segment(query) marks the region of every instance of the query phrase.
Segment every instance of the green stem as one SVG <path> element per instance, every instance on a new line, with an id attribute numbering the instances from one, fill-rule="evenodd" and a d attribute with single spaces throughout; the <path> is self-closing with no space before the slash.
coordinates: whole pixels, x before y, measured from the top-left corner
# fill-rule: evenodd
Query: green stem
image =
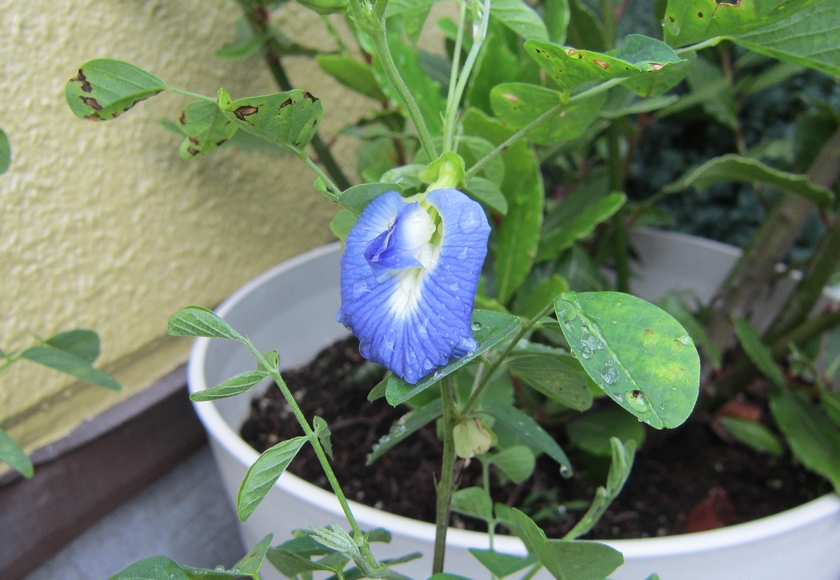
<path id="1" fill-rule="evenodd" d="M 464 177 L 465 182 L 476 175 L 488 163 L 493 159 L 504 152 L 536 128 L 549 119 L 556 115 L 565 108 L 576 102 L 580 101 L 609 89 L 623 82 L 625 78 L 621 78 L 611 79 L 577 95 L 570 97 L 568 101 L 564 103 L 559 103 L 549 109 L 515 133 L 467 170 Z"/>
<path id="2" fill-rule="evenodd" d="M 616 47 L 616 22 L 615 5 L 614 0 L 601 0 L 601 14 L 603 22 L 604 35 L 608 50 Z"/>
<path id="3" fill-rule="evenodd" d="M 456 412 L 456 405 L 454 395 L 454 379 L 450 374 L 440 382 L 441 394 L 443 405 L 443 441 L 444 445 L 441 472 L 441 478 L 437 485 L 436 529 L 433 566 L 433 574 L 442 573 L 443 569 L 446 547 L 446 540 L 454 483 L 455 459 L 454 424 Z"/>
<path id="4" fill-rule="evenodd" d="M 331 201 L 338 202 L 342 190 L 334 183 L 330 179 L 309 157 L 304 150 L 298 150 L 297 154 L 317 176 L 321 178 L 326 185 L 328 190 L 326 194 Z"/>
<path id="5" fill-rule="evenodd" d="M 216 98 L 203 95 L 184 90 L 169 86 L 168 85 L 166 89 L 174 93 L 183 95 L 202 100 L 216 103 Z"/>
<path id="6" fill-rule="evenodd" d="M 275 38 L 270 35 L 269 14 L 264 8 L 254 5 L 246 0 L 238 0 L 255 36 L 267 36 L 267 38 L 263 51 L 264 59 L 277 85 L 282 92 L 292 90 L 293 86 L 282 64 L 280 56 L 281 48 Z M 333 179 L 339 185 L 341 191 L 348 188 L 352 185 L 333 156 L 331 151 L 321 138 L 317 131 L 310 142 L 319 160 Z"/>
<path id="7" fill-rule="evenodd" d="M 630 293 L 630 269 L 628 255 L 628 234 L 625 219 L 625 211 L 619 209 L 612 218 L 614 237 L 614 249 L 615 267 L 617 278 L 617 288 L 619 292 Z M 609 179 L 611 191 L 624 191 L 624 183 L 623 160 L 621 154 L 620 129 L 614 121 L 607 129 Z"/>
<path id="8" fill-rule="evenodd" d="M 277 370 L 269 370 L 270 374 L 275 381 L 298 422 L 303 430 L 314 451 L 352 529 L 355 537 L 359 537 L 363 533 L 359 527 L 351 510 L 348 502 L 336 477 L 318 437 L 308 422 L 294 397 Z M 245 344 L 265 369 L 272 369 L 272 365 L 266 360 L 262 354 L 247 338 Z"/>
<path id="9" fill-rule="evenodd" d="M 438 155 L 428 128 L 424 120 L 414 97 L 401 75 L 394 61 L 388 45 L 384 15 L 370 26 L 368 32 L 372 38 L 376 52 L 386 76 L 397 93 L 414 125 L 419 139 L 427 158 L 430 162 L 437 159 Z"/>
<path id="10" fill-rule="evenodd" d="M 456 123 L 458 107 L 467 85 L 474 65 L 477 60 L 488 31 L 490 15 L 490 0 L 485 0 L 483 4 L 479 1 L 475 3 L 482 8 L 481 19 L 478 31 L 474 36 L 472 45 L 459 76 L 455 91 L 449 95 L 447 102 L 447 108 L 445 122 L 444 151 L 453 150 L 453 137 Z M 455 51 L 456 58 L 460 58 L 460 52 Z"/>
<path id="11" fill-rule="evenodd" d="M 447 98 L 447 107 L 444 119 L 444 130 L 443 153 L 453 150 L 453 140 L 455 120 L 457 113 L 459 99 L 455 95 L 458 78 L 461 56 L 463 37 L 463 33 L 466 17 L 466 2 L 460 2 L 459 23 L 453 55 Z"/>
<path id="12" fill-rule="evenodd" d="M 715 46 L 719 43 L 725 39 L 722 37 L 714 37 L 699 43 L 685 47 L 674 50 L 679 55 L 681 55 L 692 52 L 696 52 L 703 49 Z"/>
<path id="13" fill-rule="evenodd" d="M 747 319 L 757 297 L 776 275 L 775 267 L 786 255 L 814 208 L 810 202 L 794 194 L 784 193 L 782 198 L 774 205 L 724 283 L 718 295 L 711 305 L 707 325 L 707 331 L 711 340 L 723 350 L 734 344 L 734 334 L 731 318 L 734 314 Z M 838 130 L 823 147 L 806 174 L 811 182 L 826 187 L 831 187 L 840 175 L 840 130 Z"/>
<path id="14" fill-rule="evenodd" d="M 484 375 L 478 386 L 474 389 L 462 410 L 462 415 L 466 415 L 478 399 L 485 388 L 489 384 L 490 380 L 510 353 L 524 336 L 529 333 L 538 322 L 545 316 L 553 310 L 554 306 L 552 301 L 537 315 L 522 326 L 518 332 L 510 342 L 500 356 L 495 359 L 489 366 L 488 370 Z"/>

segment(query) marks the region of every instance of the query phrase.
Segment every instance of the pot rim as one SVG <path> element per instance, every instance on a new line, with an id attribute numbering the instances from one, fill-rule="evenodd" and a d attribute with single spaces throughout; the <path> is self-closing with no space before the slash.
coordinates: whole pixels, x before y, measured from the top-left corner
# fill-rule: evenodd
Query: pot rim
<path id="1" fill-rule="evenodd" d="M 840 512 L 840 498 L 832 492 L 795 508 L 768 517 L 715 530 L 663 537 L 623 540 L 598 540 L 622 552 L 625 556 L 642 557 L 663 553 L 688 554 L 753 543 L 780 533 L 809 525 L 818 520 Z M 193 403 L 192 405 L 214 442 L 223 448 L 247 468 L 258 458 L 259 453 L 243 440 L 222 417 L 213 402 Z M 412 538 L 434 542 L 435 525 L 384 511 L 349 500 L 350 507 L 360 524 L 386 528 Z M 256 277 L 231 294 L 215 311 L 222 318 L 258 288 L 270 280 L 302 265 L 311 260 L 340 250 L 340 243 L 334 242 L 306 252 L 286 261 Z M 343 519 L 343 512 L 335 495 L 286 471 L 275 484 L 287 493 L 310 502 Z M 191 349 L 187 371 L 190 394 L 211 387 L 206 384 L 203 369 L 210 338 L 197 338 Z M 485 533 L 449 528 L 447 535 L 447 544 L 457 548 L 488 547 L 490 537 Z M 524 544 L 517 537 L 496 535 L 494 539 L 494 548 L 501 552 L 523 555 L 527 553 Z M 672 233 L 683 238 L 695 238 L 684 234 Z M 701 237 L 695 239 L 701 243 L 711 243 Z M 728 248 L 724 243 L 712 242 L 717 246 Z"/>

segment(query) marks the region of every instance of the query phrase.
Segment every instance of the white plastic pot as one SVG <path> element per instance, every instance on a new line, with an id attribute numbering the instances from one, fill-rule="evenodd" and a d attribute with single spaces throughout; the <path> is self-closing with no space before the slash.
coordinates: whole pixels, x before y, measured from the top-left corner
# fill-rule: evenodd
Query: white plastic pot
<path id="1" fill-rule="evenodd" d="M 840 497 L 830 494 L 785 513 L 719 530 L 671 537 L 606 542 L 624 553 L 625 564 L 611 576 L 616 580 L 643 580 L 655 571 L 665 580 L 792 580 L 838 580 L 840 576 Z M 260 350 L 278 349 L 285 369 L 305 363 L 321 349 L 347 333 L 334 319 L 339 306 L 339 245 L 333 244 L 307 253 L 278 266 L 246 284 L 216 310 L 237 331 L 248 336 Z M 635 232 L 633 242 L 640 255 L 645 275 L 634 278 L 634 291 L 651 300 L 672 289 L 692 288 L 703 299 L 709 299 L 738 255 L 734 248 L 699 238 L 655 231 Z M 348 529 L 335 496 L 286 472 L 240 530 L 244 544 L 248 549 L 268 533 L 274 533 L 274 544 L 287 540 L 295 529 L 335 522 Z M 256 460 L 259 454 L 240 438 L 237 430 L 248 414 L 250 396 L 241 396 L 209 403 L 199 403 L 194 406 L 206 429 L 229 496 L 233 503 L 247 468 Z M 425 557 L 396 569 L 416 579 L 430 576 L 434 526 L 350 502 L 361 528 L 385 527 L 394 534 L 391 544 L 374 546 L 379 559 L 420 551 Z M 188 379 L 191 393 L 209 388 L 238 373 L 254 368 L 254 360 L 245 347 L 233 340 L 197 339 L 190 357 Z M 485 534 L 449 529 L 446 571 L 474 578 L 488 578 L 488 574 L 467 551 L 468 547 L 488 548 L 488 538 Z M 525 555 L 525 548 L 517 538 L 496 536 L 495 547 L 498 551 Z M 263 571 L 263 579 L 282 578 L 268 563 Z M 549 578 L 544 570 L 537 578 Z"/>

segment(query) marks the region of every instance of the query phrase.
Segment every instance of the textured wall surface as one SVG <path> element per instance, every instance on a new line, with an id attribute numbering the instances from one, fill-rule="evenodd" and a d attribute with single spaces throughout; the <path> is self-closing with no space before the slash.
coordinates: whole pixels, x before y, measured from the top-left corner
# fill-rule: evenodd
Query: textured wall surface
<path id="1" fill-rule="evenodd" d="M 57 438 L 84 420 L 152 382 L 185 360 L 191 340 L 165 337 L 167 316 L 188 303 L 212 307 L 248 279 L 287 258 L 332 239 L 327 224 L 337 209 L 312 189 L 313 175 L 298 159 L 245 154 L 228 146 L 195 160 L 182 161 L 176 152 L 181 139 L 159 126 L 158 118 L 176 119 L 189 98 L 167 92 L 141 104 L 113 122 L 97 123 L 78 120 L 65 104 L 64 86 L 84 61 L 101 56 L 122 59 L 146 69 L 173 86 L 210 96 L 222 86 L 235 98 L 277 91 L 258 56 L 239 62 L 220 60 L 213 52 L 232 38 L 239 7 L 231 0 L 35 0 L 28 2 L 0 0 L 0 86 L 6 102 L 0 109 L 0 125 L 9 136 L 14 157 L 9 171 L 0 177 L 0 346 L 8 351 L 32 345 L 32 333 L 44 336 L 78 326 L 98 330 L 104 347 L 100 363 L 125 385 L 121 394 L 82 384 L 24 361 L 0 373 L 0 424 L 30 450 Z M 372 108 L 373 102 L 352 98 L 305 59 L 286 61 L 293 83 L 321 98 L 326 112 L 321 131 L 327 139 L 349 120 Z M 277 19 L 285 31 L 307 42 L 329 38 L 317 16 L 291 3 Z M 339 139 L 333 150 L 352 167 L 354 141 Z"/>

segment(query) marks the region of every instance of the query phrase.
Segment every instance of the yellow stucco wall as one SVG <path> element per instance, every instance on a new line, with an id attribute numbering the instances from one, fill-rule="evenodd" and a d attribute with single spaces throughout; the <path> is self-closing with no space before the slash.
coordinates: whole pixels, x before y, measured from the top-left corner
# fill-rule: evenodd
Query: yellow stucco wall
<path id="1" fill-rule="evenodd" d="M 121 394 L 82 384 L 24 361 L 0 373 L 0 424 L 30 450 L 64 435 L 87 418 L 148 385 L 185 360 L 191 340 L 165 337 L 167 316 L 188 303 L 213 306 L 248 279 L 287 258 L 332 239 L 327 224 L 337 209 L 312 189 L 314 175 L 296 159 L 249 155 L 227 147 L 192 161 L 182 161 L 176 152 L 180 139 L 155 122 L 164 116 L 174 120 L 189 99 L 168 92 L 141 104 L 115 121 L 99 124 L 75 119 L 64 101 L 64 86 L 83 62 L 96 57 L 120 58 L 148 70 L 175 87 L 212 96 L 222 86 L 235 98 L 277 91 L 258 56 L 242 62 L 221 61 L 213 52 L 232 38 L 239 7 L 233 0 L 0 0 L 0 125 L 10 137 L 14 159 L 8 172 L 0 177 L 0 347 L 9 350 L 31 346 L 31 332 L 44 336 L 77 326 L 98 330 L 105 348 L 99 362 L 125 385 Z M 374 104 L 349 95 L 305 59 L 286 61 L 293 83 L 322 98 L 326 112 L 321 132 L 327 137 Z M 328 38 L 317 16 L 291 3 L 280 16 L 282 28 L 309 42 Z M 354 141 L 340 139 L 333 150 L 352 167 Z"/>

